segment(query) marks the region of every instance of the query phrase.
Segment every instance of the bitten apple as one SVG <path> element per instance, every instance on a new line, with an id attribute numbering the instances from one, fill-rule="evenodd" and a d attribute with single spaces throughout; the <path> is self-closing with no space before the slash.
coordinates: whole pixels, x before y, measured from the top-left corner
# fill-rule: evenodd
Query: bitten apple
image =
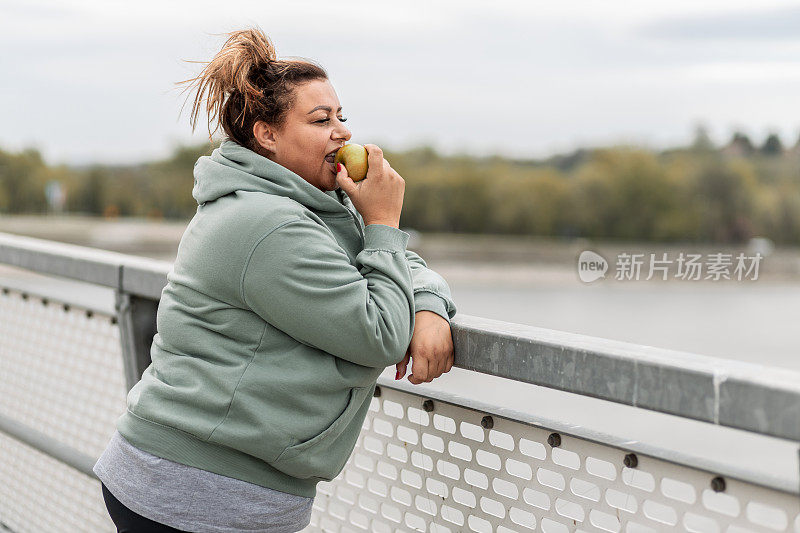
<path id="1" fill-rule="evenodd" d="M 366 176 L 368 168 L 368 152 L 361 144 L 351 143 L 344 146 L 337 151 L 335 158 L 335 163 L 343 163 L 346 169 L 348 176 L 355 182 L 363 180 Z"/>

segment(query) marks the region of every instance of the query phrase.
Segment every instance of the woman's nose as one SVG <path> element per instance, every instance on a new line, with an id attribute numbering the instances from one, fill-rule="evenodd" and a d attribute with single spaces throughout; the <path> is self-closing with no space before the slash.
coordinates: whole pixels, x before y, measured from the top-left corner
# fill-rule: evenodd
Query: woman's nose
<path id="1" fill-rule="evenodd" d="M 349 129 L 342 125 L 335 130 L 333 135 L 334 139 L 341 139 L 345 141 L 345 142 L 349 140 L 352 136 L 352 135 Z"/>

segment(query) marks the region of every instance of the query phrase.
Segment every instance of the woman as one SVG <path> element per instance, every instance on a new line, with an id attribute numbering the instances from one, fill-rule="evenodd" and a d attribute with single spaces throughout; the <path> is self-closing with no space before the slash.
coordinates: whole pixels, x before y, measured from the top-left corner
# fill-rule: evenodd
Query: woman
<path id="1" fill-rule="evenodd" d="M 93 470 L 100 478 L 107 508 L 119 531 L 297 531 L 308 525 L 317 482 L 337 477 L 353 450 L 379 375 L 385 367 L 396 364 L 398 380 L 412 361 L 411 383 L 429 382 L 452 368 L 453 348 L 449 322 L 456 312 L 447 283 L 406 246 L 409 235 L 398 229 L 405 183 L 375 145 L 367 145 L 369 169 L 366 179 L 354 184 L 343 167 L 335 170 L 331 155 L 350 138 L 337 96 L 323 69 L 310 61 L 277 60 L 273 46 L 260 30 L 233 31 L 221 50 L 190 85 L 198 87 L 192 113 L 193 128 L 205 93 L 210 124 L 217 120 L 228 136 L 219 148 L 195 162 L 193 195 L 199 205 L 181 240 L 177 256 L 160 300 L 149 368 L 128 394 L 126 412 L 117 420 L 117 431 Z"/>

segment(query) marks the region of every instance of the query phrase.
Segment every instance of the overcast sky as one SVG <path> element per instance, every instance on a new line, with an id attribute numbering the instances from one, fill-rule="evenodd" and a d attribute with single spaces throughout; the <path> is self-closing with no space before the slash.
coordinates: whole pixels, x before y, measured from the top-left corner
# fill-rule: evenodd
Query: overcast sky
<path id="1" fill-rule="evenodd" d="M 202 126 L 192 135 L 188 104 L 181 115 L 183 97 L 173 83 L 194 76 L 203 66 L 183 60 L 208 61 L 226 39 L 220 33 L 258 25 L 272 38 L 280 57 L 299 56 L 315 59 L 328 70 L 353 134 L 352 141 L 399 149 L 428 142 L 444 152 L 498 153 L 522 157 L 539 157 L 580 147 L 628 142 L 660 148 L 688 142 L 698 121 L 707 124 L 715 142 L 723 142 L 739 127 L 760 143 L 769 131 L 776 130 L 786 143 L 794 144 L 800 132 L 800 2 L 723 0 L 483 1 L 402 0 L 397 2 L 301 1 L 79 1 L 0 0 L 0 148 L 10 150 L 36 146 L 50 163 L 132 162 L 163 157 L 178 143 L 202 141 L 207 132 Z"/>

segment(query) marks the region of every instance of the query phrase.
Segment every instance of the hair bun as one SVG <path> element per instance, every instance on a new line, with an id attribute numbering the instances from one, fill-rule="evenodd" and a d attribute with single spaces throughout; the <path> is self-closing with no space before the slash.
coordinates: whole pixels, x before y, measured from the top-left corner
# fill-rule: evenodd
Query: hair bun
<path id="1" fill-rule="evenodd" d="M 211 63 L 218 62 L 217 74 L 221 77 L 220 84 L 230 92 L 238 91 L 243 94 L 254 95 L 260 95 L 261 91 L 253 84 L 251 76 L 256 69 L 265 67 L 277 59 L 275 47 L 267 36 L 260 29 L 247 29 L 232 32 L 217 55 Z"/>
<path id="2" fill-rule="evenodd" d="M 252 124 L 256 119 L 279 125 L 292 103 L 292 90 L 297 83 L 315 79 L 327 79 L 327 74 L 322 67 L 311 62 L 278 60 L 274 45 L 260 28 L 250 28 L 223 34 L 228 36 L 220 51 L 206 64 L 200 74 L 193 78 L 177 82 L 177 85 L 188 84 L 187 89 L 197 88 L 190 118 L 193 131 L 202 103 L 208 113 L 209 139 L 212 135 L 211 124 L 218 121 L 229 136 L 244 146 L 251 146 Z"/>

